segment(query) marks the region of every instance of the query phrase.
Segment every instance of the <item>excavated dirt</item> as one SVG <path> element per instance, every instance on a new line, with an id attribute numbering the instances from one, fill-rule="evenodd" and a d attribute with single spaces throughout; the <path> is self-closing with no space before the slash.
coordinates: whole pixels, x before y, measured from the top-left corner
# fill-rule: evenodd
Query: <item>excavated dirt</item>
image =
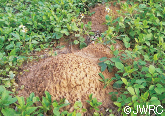
<path id="1" fill-rule="evenodd" d="M 106 5 L 104 5 L 98 4 L 96 7 L 91 9 L 90 12 L 92 12 L 90 13 L 95 12 L 92 16 L 85 16 L 87 17 L 83 19 L 83 22 L 86 23 L 89 21 L 93 22 L 92 23 L 92 31 L 96 31 L 100 30 L 98 31 L 103 32 L 107 30 L 109 28 L 107 27 L 109 26 L 105 25 L 106 19 L 105 21 L 105 16 L 109 13 L 106 11 L 105 10 Z M 109 3 L 110 13 L 109 11 L 110 15 L 112 15 L 115 19 L 118 15 L 119 16 L 117 12 L 117 10 L 121 9 L 120 8 L 120 5 L 118 4 L 115 6 L 113 6 L 113 3 Z"/>
<path id="2" fill-rule="evenodd" d="M 112 87 L 110 86 L 104 90 L 103 87 L 105 85 L 98 80 L 102 78 L 97 74 L 100 73 L 100 68 L 98 65 L 99 59 L 102 57 L 106 57 L 110 58 L 114 56 L 113 55 L 109 53 L 111 52 L 109 48 L 100 44 L 90 44 L 89 46 L 77 52 L 65 54 L 63 54 L 45 59 L 37 63 L 35 63 L 27 68 L 28 72 L 25 72 L 24 75 L 20 75 L 19 80 L 19 86 L 24 85 L 24 89 L 19 91 L 19 95 L 26 97 L 32 92 L 33 92 L 38 96 L 41 98 L 44 94 L 44 90 L 49 91 L 52 96 L 52 99 L 55 100 L 60 101 L 60 99 L 65 98 L 72 104 L 65 109 L 66 110 L 73 111 L 73 107 L 72 107 L 75 102 L 75 101 L 80 100 L 83 104 L 84 108 L 90 109 L 89 108 L 89 106 L 86 101 L 87 100 L 90 93 L 93 93 L 93 97 L 97 97 L 98 101 L 103 103 L 103 104 L 100 108 L 104 111 L 108 108 L 109 108 L 113 107 L 112 102 L 108 93 L 114 91 Z M 103 74 L 106 78 L 110 78 L 114 76 L 115 70 L 111 73 L 110 74 L 107 70 L 103 72 Z M 115 45 L 116 46 L 120 46 L 122 42 L 118 41 Z"/>
<path id="3" fill-rule="evenodd" d="M 88 108 L 88 114 L 93 113 L 89 110 L 89 106 L 86 101 L 88 98 L 89 94 L 93 93 L 93 97 L 97 97 L 98 101 L 103 103 L 100 108 L 100 111 L 106 115 L 105 111 L 107 108 L 112 109 L 114 108 L 113 104 L 108 93 L 114 91 L 111 85 L 105 89 L 103 89 L 104 84 L 98 80 L 102 78 L 97 74 L 100 73 L 100 68 L 98 65 L 100 57 L 106 57 L 110 58 L 113 57 L 109 48 L 103 45 L 99 44 L 91 44 L 81 50 L 77 50 L 77 46 L 73 46 L 72 51 L 67 43 L 63 43 L 68 46 L 60 50 L 55 49 L 59 55 L 53 57 L 49 57 L 44 51 L 44 59 L 39 60 L 39 62 L 34 62 L 22 67 L 22 70 L 23 73 L 17 76 L 19 88 L 24 84 L 24 89 L 18 91 L 18 95 L 26 97 L 32 92 L 41 98 L 44 94 L 44 90 L 49 91 L 52 96 L 52 100 L 56 100 L 58 101 L 63 98 L 65 98 L 72 104 L 65 108 L 65 110 L 73 111 L 73 105 L 75 101 L 80 100 L 83 104 L 84 108 Z M 92 21 L 92 31 L 98 30 L 101 32 L 107 30 L 107 26 L 105 24 L 105 15 L 107 14 L 105 10 L 105 5 L 101 5 L 91 9 L 91 12 L 95 11 L 95 14 L 90 17 L 85 17 L 84 22 L 88 21 Z M 112 78 L 116 71 L 114 70 L 110 74 L 106 69 L 102 74 L 107 78 Z M 117 41 L 114 48 L 121 50 L 125 49 L 121 41 Z M 111 4 L 110 8 L 115 15 L 117 9 L 120 7 L 115 7 Z M 23 71 L 24 70 L 29 70 L 27 71 Z"/>

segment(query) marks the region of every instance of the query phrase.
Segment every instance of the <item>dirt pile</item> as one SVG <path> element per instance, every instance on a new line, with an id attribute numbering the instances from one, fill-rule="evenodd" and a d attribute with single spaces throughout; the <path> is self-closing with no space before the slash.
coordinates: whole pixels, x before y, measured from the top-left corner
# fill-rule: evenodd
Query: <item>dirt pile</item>
<path id="1" fill-rule="evenodd" d="M 103 89 L 104 84 L 98 80 L 102 78 L 97 74 L 100 72 L 100 67 L 98 66 L 98 62 L 99 58 L 107 56 L 107 57 L 111 57 L 114 55 L 110 54 L 111 51 L 106 47 L 100 44 L 90 44 L 89 46 L 83 49 L 78 52 L 76 52 L 68 54 L 63 54 L 43 60 L 28 68 L 29 72 L 25 72 L 24 75 L 20 76 L 19 79 L 19 86 L 24 85 L 24 90 L 20 91 L 19 90 L 19 95 L 22 95 L 26 97 L 32 92 L 33 92 L 38 96 L 40 97 L 44 95 L 45 90 L 49 91 L 52 96 L 52 99 L 58 101 L 63 98 L 65 98 L 72 104 L 69 106 L 73 106 L 74 102 L 78 100 L 82 101 L 84 107 L 88 109 L 89 107 L 87 104 L 86 100 L 88 100 L 89 93 L 93 93 L 93 97 L 97 97 L 98 101 L 103 103 L 102 107 L 107 108 L 112 105 L 112 102 L 108 93 L 114 91 L 113 88 L 109 87 L 110 88 Z M 114 73 L 110 73 L 109 74 L 107 70 L 103 72 L 105 78 L 110 78 L 114 76 Z M 69 107 L 68 108 L 68 109 L 73 110 L 73 108 Z"/>
<path id="2" fill-rule="evenodd" d="M 104 3 L 104 5 L 100 4 L 96 5 L 96 7 L 95 7 L 91 9 L 90 8 L 90 13 L 95 13 L 91 16 L 86 16 L 83 20 L 84 23 L 88 23 L 86 22 L 91 21 L 92 23 L 92 31 L 96 31 L 100 30 L 98 31 L 103 32 L 107 30 L 108 28 L 108 26 L 106 24 L 105 16 L 109 14 L 110 15 L 114 17 L 112 18 L 116 18 L 120 15 L 117 13 L 117 10 L 120 10 L 120 5 L 118 4 L 117 3 L 115 7 L 112 2 L 111 2 L 107 4 L 109 4 L 107 7 Z M 108 13 L 105 9 L 106 7 L 110 8 L 110 12 Z"/>

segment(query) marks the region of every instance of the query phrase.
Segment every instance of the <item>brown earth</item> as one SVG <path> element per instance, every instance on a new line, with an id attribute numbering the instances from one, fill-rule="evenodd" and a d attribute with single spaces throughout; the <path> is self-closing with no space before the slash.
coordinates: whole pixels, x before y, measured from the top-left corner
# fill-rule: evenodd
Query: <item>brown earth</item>
<path id="1" fill-rule="evenodd" d="M 118 15 L 119 17 L 119 15 L 116 10 L 119 10 L 120 9 L 120 5 L 118 4 L 115 5 L 117 6 L 113 6 L 113 3 L 109 3 L 110 12 L 108 13 L 105 9 L 106 5 L 105 4 L 103 5 L 99 4 L 94 7 L 96 8 L 93 8 L 89 11 L 92 12 L 90 13 L 95 12 L 92 16 L 86 16 L 83 20 L 84 23 L 88 23 L 86 22 L 91 21 L 92 23 L 92 31 L 95 31 L 100 30 L 98 31 L 103 32 L 107 30 L 109 28 L 107 27 L 109 26 L 105 25 L 106 19 L 105 21 L 105 16 L 108 14 L 114 17 L 115 19 Z"/>
<path id="2" fill-rule="evenodd" d="M 86 101 L 88 98 L 89 94 L 93 93 L 93 97 L 97 97 L 98 101 L 103 103 L 100 108 L 101 111 L 104 111 L 104 115 L 106 115 L 105 111 L 107 108 L 111 109 L 115 109 L 113 104 L 108 93 L 115 91 L 111 85 L 105 89 L 103 89 L 104 84 L 98 80 L 102 78 L 97 74 L 100 73 L 100 68 L 98 65 L 99 59 L 102 57 L 106 57 L 110 58 L 113 57 L 109 48 L 103 45 L 99 44 L 91 44 L 81 50 L 78 50 L 78 46 L 73 45 L 71 50 L 68 42 L 61 42 L 61 45 L 65 45 L 65 48 L 61 49 L 54 49 L 58 54 L 57 56 L 49 57 L 48 50 L 46 50 L 41 54 L 45 57 L 37 62 L 33 62 L 26 65 L 21 68 L 22 74 L 18 75 L 18 84 L 20 88 L 23 84 L 25 89 L 21 90 L 19 88 L 18 94 L 21 96 L 27 97 L 31 92 L 40 97 L 44 95 L 45 90 L 49 91 L 52 96 L 52 99 L 58 101 L 63 98 L 66 98 L 71 104 L 65 110 L 73 111 L 73 105 L 75 101 L 80 100 L 83 104 L 84 108 L 88 108 L 88 114 L 93 113 L 89 110 L 89 106 Z M 95 14 L 90 17 L 85 17 L 84 22 L 92 20 L 92 31 L 98 31 L 103 32 L 108 29 L 105 23 L 105 16 L 107 13 L 105 10 L 105 5 L 99 5 L 92 9 L 91 8 L 91 12 L 95 11 Z M 112 73 L 110 73 L 106 69 L 102 74 L 107 78 L 112 78 L 116 72 L 114 69 Z M 116 41 L 115 48 L 120 50 L 125 49 L 121 41 Z M 115 16 L 116 10 L 120 7 L 114 7 L 112 4 L 110 7 Z M 22 71 L 27 69 L 28 71 Z"/>

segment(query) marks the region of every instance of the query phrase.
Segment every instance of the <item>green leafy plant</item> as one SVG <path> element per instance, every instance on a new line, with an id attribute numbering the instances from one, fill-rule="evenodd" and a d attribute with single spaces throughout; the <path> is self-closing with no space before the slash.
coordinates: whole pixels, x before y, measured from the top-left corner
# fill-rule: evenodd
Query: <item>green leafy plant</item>
<path id="1" fill-rule="evenodd" d="M 33 52 L 38 51 L 42 51 L 40 50 L 53 46 L 56 41 L 63 37 L 67 39 L 73 32 L 82 35 L 88 32 L 83 29 L 85 29 L 81 20 L 83 17 L 79 17 L 82 11 L 81 8 L 85 3 L 82 1 L 65 0 L 63 1 L 53 0 L 45 1 L 41 0 L 29 1 L 21 2 L 8 0 L 8 2 L 4 2 L 5 6 L 4 8 L 1 2 L 0 3 L 2 7 L 0 9 L 1 13 L 0 14 L 0 52 L 0 60 L 1 58 L 0 66 L 1 64 L 0 73 L 1 78 L 8 77 L 10 71 L 17 70 L 20 65 L 25 61 L 29 59 L 30 60 L 28 56 Z M 80 39 L 80 48 L 86 47 L 86 45 L 83 39 Z M 13 72 L 14 74 L 17 72 Z"/>
<path id="2" fill-rule="evenodd" d="M 25 104 L 25 102 L 24 97 L 17 97 L 19 96 L 15 97 L 18 99 L 18 104 L 16 104 L 17 110 L 17 114 L 19 114 L 23 116 L 30 115 L 34 115 L 38 113 L 39 112 L 35 112 L 35 110 L 39 107 L 34 107 L 33 105 L 34 103 L 39 101 L 39 98 L 37 97 L 35 97 L 34 93 L 31 93 L 29 97 L 27 99 Z"/>
<path id="3" fill-rule="evenodd" d="M 106 87 L 107 86 L 111 83 L 112 79 L 107 78 L 106 80 L 104 76 L 102 73 L 99 73 L 99 75 L 103 78 L 99 80 L 105 84 L 104 87 L 105 89 Z"/>
<path id="4" fill-rule="evenodd" d="M 92 98 L 93 94 L 90 94 L 89 96 L 89 100 L 86 101 L 90 104 L 90 107 L 91 105 L 90 109 L 93 109 L 97 111 L 99 110 L 98 106 L 102 105 L 102 102 L 98 102 L 97 99 L 98 98 Z M 95 115 L 99 113 L 95 112 Z"/>
<path id="5" fill-rule="evenodd" d="M 89 22 L 88 23 L 84 25 L 84 23 L 79 23 L 80 28 L 81 26 L 79 33 L 74 35 L 76 36 L 75 37 L 79 39 L 74 40 L 74 44 L 80 44 L 80 49 L 81 49 L 87 46 L 87 44 L 85 42 L 85 37 L 84 39 L 83 35 L 88 35 L 89 36 L 93 34 L 93 32 L 90 32 L 91 28 L 91 24 L 93 23 Z"/>
<path id="6" fill-rule="evenodd" d="M 13 96 L 9 95 L 13 93 L 9 91 L 7 91 L 1 84 L 0 89 L 0 114 L 6 116 L 7 116 L 11 115 L 16 114 L 15 110 L 9 106 L 11 105 L 17 101 L 17 98 L 15 97 L 11 97 Z"/>
<path id="7" fill-rule="evenodd" d="M 41 101 L 42 105 L 40 108 L 43 110 L 44 114 L 46 114 L 48 110 L 49 111 L 51 109 L 52 101 L 51 96 L 48 91 L 45 91 L 45 93 L 46 97 L 43 96 L 42 99 L 42 103 Z"/>
<path id="8" fill-rule="evenodd" d="M 125 12 L 118 11 L 123 15 L 112 21 L 112 17 L 108 15 L 106 16 L 107 24 L 109 27 L 109 31 L 107 31 L 102 35 L 107 38 L 105 39 L 104 44 L 109 43 L 115 39 L 119 39 L 122 40 L 126 48 L 126 50 L 120 55 L 116 54 L 114 58 L 108 59 L 106 58 L 102 58 L 103 62 L 99 64 L 101 67 L 101 71 L 104 71 L 107 67 L 107 62 L 118 69 L 117 73 L 115 75 L 112 79 L 117 81 L 113 85 L 114 88 L 120 88 L 121 93 L 117 100 L 114 104 L 119 107 L 118 111 L 122 111 L 122 115 L 126 115 L 123 108 L 126 106 L 129 106 L 136 111 L 138 105 L 147 107 L 147 105 L 162 105 L 164 108 L 164 97 L 165 87 L 164 89 L 165 81 L 165 75 L 164 71 L 165 69 L 164 64 L 165 66 L 164 57 L 165 57 L 164 40 L 165 40 L 164 33 L 165 28 L 163 27 L 164 23 L 164 18 L 165 14 L 164 9 L 161 7 L 165 5 L 163 1 L 154 1 L 146 2 L 142 1 L 144 2 L 139 4 L 130 3 L 131 7 L 126 3 L 122 4 L 122 9 Z M 121 89 L 121 85 L 125 87 L 125 89 Z M 132 49 L 131 51 L 127 48 L 131 47 Z M 163 115 L 164 113 L 160 114 Z M 133 113 L 130 114 L 133 115 Z M 125 61 L 127 62 L 122 62 Z"/>

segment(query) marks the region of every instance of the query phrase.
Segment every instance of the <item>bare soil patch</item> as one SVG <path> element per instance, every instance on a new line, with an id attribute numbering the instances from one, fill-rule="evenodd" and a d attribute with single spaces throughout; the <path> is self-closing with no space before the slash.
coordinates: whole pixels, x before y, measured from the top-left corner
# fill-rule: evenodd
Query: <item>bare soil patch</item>
<path id="1" fill-rule="evenodd" d="M 91 14 L 92 12 L 96 12 L 91 16 L 86 16 L 83 20 L 84 23 L 86 23 L 90 21 L 92 22 L 92 31 L 95 31 L 100 30 L 98 31 L 103 32 L 107 30 L 108 28 L 108 26 L 104 23 L 106 22 L 105 17 L 108 13 L 105 9 L 106 5 L 98 4 L 99 5 L 95 5 L 97 6 L 91 9 L 90 10 Z M 119 10 L 120 9 L 120 5 L 118 4 L 117 3 L 115 7 L 112 2 L 110 4 L 109 2 L 109 7 L 111 11 L 110 11 L 113 17 L 116 18 L 118 16 L 119 16 L 116 10 Z"/>

